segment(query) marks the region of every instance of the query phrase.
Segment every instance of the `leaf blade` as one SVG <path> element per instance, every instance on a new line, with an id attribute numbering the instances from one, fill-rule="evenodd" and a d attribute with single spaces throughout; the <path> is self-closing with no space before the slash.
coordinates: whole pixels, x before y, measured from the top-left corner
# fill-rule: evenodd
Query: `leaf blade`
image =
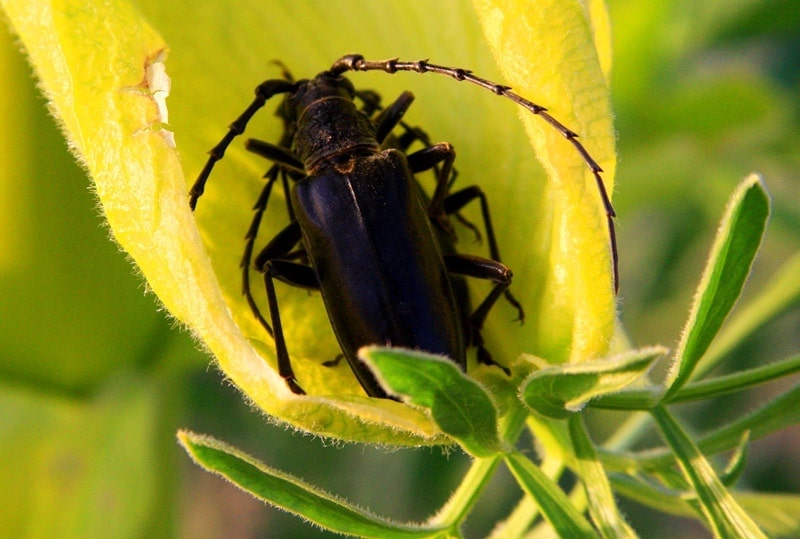
<path id="1" fill-rule="evenodd" d="M 360 351 L 360 357 L 372 369 L 382 386 L 392 395 L 401 397 L 404 401 L 427 408 L 432 418 L 444 432 L 460 442 L 469 453 L 480 458 L 495 455 L 501 448 L 497 427 L 498 413 L 491 398 L 481 385 L 464 375 L 450 359 L 439 356 L 391 348 L 366 347 Z"/>
<path id="2" fill-rule="evenodd" d="M 762 239 L 770 211 L 769 198 L 759 176 L 752 175 L 740 183 L 730 200 L 713 245 L 709 259 L 697 290 L 686 326 L 676 353 L 676 362 L 668 376 L 665 400 L 669 400 L 690 378 L 696 365 L 708 348 L 739 297 Z"/>
<path id="3" fill-rule="evenodd" d="M 717 476 L 710 464 L 691 439 L 667 410 L 661 405 L 651 411 L 665 439 L 674 452 L 685 478 L 692 486 L 705 516 L 707 524 L 714 530 L 716 535 L 720 537 L 767 538 L 758 526 L 742 508 L 724 486 Z"/>
<path id="4" fill-rule="evenodd" d="M 563 491 L 535 465 L 523 455 L 516 450 L 504 456 L 505 463 L 524 491 L 535 500 L 540 509 L 543 516 L 548 520 L 559 535 L 563 537 L 571 537 L 594 538 L 598 537 L 591 525 L 575 507 Z"/>
<path id="5" fill-rule="evenodd" d="M 607 358 L 582 363 L 552 366 L 533 373 L 524 384 L 521 392 L 523 400 L 530 408 L 549 417 L 565 419 L 586 405 L 591 399 L 619 391 L 633 383 L 648 371 L 654 361 L 667 351 L 662 347 L 647 347 Z"/>
<path id="6" fill-rule="evenodd" d="M 283 472 L 270 468 L 238 450 L 213 438 L 181 430 L 178 434 L 179 442 L 198 465 L 227 479 L 254 496 L 270 504 L 302 517 L 322 527 L 339 533 L 366 537 L 409 538 L 434 537 L 441 533 L 442 529 L 408 524 L 397 524 L 368 513 Z"/>
<path id="7" fill-rule="evenodd" d="M 577 468 L 583 484 L 588 503 L 589 512 L 600 534 L 605 538 L 636 538 L 637 535 L 624 518 L 619 510 L 607 476 L 588 434 L 582 417 L 576 414 L 569 418 L 568 423 L 571 440 L 574 448 L 577 461 Z"/>

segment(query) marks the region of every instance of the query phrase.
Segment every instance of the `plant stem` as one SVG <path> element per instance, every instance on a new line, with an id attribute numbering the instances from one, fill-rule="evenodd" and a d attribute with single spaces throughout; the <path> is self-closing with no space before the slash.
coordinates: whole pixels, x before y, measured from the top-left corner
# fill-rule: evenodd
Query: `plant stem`
<path id="1" fill-rule="evenodd" d="M 490 480 L 499 461 L 501 454 L 490 457 L 475 460 L 459 486 L 447 502 L 437 514 L 430 519 L 429 523 L 433 525 L 445 524 L 453 529 L 457 529 L 470 513 L 472 508 Z"/>

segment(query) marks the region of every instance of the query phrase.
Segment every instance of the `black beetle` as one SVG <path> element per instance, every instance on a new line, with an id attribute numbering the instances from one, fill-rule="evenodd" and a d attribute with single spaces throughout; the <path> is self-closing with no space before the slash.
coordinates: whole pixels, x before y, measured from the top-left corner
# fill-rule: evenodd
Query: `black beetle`
<path id="1" fill-rule="evenodd" d="M 419 62 L 367 62 L 359 55 L 346 55 L 312 79 L 293 81 L 284 70 L 285 78 L 265 81 L 256 88 L 254 101 L 230 126 L 224 138 L 209 152 L 210 156 L 190 192 L 190 207 L 194 209 L 215 163 L 222 158 L 233 138 L 243 133 L 250 119 L 273 95 L 286 94 L 278 115 L 284 120 L 284 133 L 278 145 L 251 139 L 246 148 L 275 162 L 266 175 L 267 183 L 255 207 L 256 213 L 248 233 L 243 262 L 243 288 L 252 311 L 275 340 L 279 373 L 294 393 L 305 393 L 295 378 L 284 338 L 273 279 L 311 290 L 320 290 L 342 352 L 368 396 L 387 397 L 371 372 L 356 356 L 360 347 L 370 345 L 397 346 L 445 355 L 465 370 L 467 346 L 476 345 L 480 362 L 492 363 L 479 332 L 490 309 L 503 293 L 523 317 L 521 306 L 508 291 L 513 274 L 500 260 L 485 197 L 477 186 L 450 193 L 455 152 L 449 143 L 430 144 L 423 132 L 408 128 L 401 119 L 414 97 L 407 91 L 383 111 L 371 92 L 358 92 L 343 73 L 352 70 L 436 72 L 476 84 L 508 98 L 544 118 L 574 144 L 596 176 L 607 212 L 616 277 L 616 250 L 612 218 L 614 214 L 600 178 L 601 169 L 576 139 L 577 135 L 552 118 L 545 109 L 510 92 L 508 88 L 474 76 L 468 71 Z M 287 190 L 287 176 L 294 181 L 289 207 L 290 223 L 256 256 L 255 267 L 264 274 L 271 325 L 262 316 L 250 293 L 248 272 L 255 238 L 273 185 L 280 175 Z M 492 259 L 456 253 L 448 237 L 449 225 L 447 218 L 475 199 L 480 200 Z M 483 278 L 495 283 L 490 293 L 468 317 L 469 299 L 459 276 Z M 437 173 L 437 187 L 430 200 L 422 193 L 414 174 L 432 169 Z M 393 149 L 389 134 L 401 123 L 407 130 Z M 406 155 L 404 150 L 416 139 L 424 143 L 424 149 Z M 363 109 L 356 108 L 355 97 L 364 101 Z"/>

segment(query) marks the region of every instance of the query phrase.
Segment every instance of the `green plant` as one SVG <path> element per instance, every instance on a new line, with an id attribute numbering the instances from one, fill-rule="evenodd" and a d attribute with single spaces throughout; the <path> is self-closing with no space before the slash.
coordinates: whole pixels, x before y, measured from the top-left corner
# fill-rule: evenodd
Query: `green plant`
<path id="1" fill-rule="evenodd" d="M 255 31 L 221 5 L 198 9 L 201 19 L 230 21 L 238 32 L 179 34 L 176 14 L 164 6 L 142 2 L 139 7 L 166 37 L 171 49 L 166 61 L 160 54 L 166 44 L 123 2 L 112 8 L 68 3 L 49 12 L 5 1 L 4 6 L 71 141 L 92 174 L 112 230 L 174 317 L 190 325 L 216 353 L 223 369 L 262 409 L 302 429 L 345 440 L 405 445 L 458 442 L 476 460 L 450 502 L 425 527 L 397 526 L 320 494 L 319 490 L 255 463 L 227 445 L 184 432 L 180 438 L 193 457 L 259 495 L 329 528 L 372 535 L 454 536 L 502 460 L 527 494 L 497 534 L 522 535 L 539 515 L 565 536 L 597 533 L 613 536 L 633 533 L 616 507 L 612 490 L 669 512 L 699 516 L 718 535 L 754 534 L 753 521 L 774 535 L 796 533 L 797 522 L 777 517 L 796 514 L 796 498 L 728 492 L 741 470 L 748 441 L 795 422 L 791 390 L 762 410 L 730 422 L 730 427 L 693 442 L 674 417 L 672 404 L 689 399 L 708 398 L 780 377 L 796 368 L 796 358 L 707 382 L 693 381 L 721 362 L 724 353 L 797 299 L 796 257 L 760 298 L 754 300 L 711 342 L 740 292 L 765 226 L 769 203 L 759 179 L 750 176 L 737 190 L 721 227 L 670 373 L 657 383 L 636 382 L 664 350 L 656 347 L 629 352 L 620 331 L 612 345 L 615 354 L 600 360 L 609 347 L 615 315 L 606 256 L 575 259 L 566 288 L 530 287 L 527 301 L 545 305 L 531 324 L 513 329 L 499 315 L 489 331 L 501 357 L 513 360 L 522 352 L 536 352 L 515 362 L 510 381 L 491 369 L 473 369 L 466 378 L 445 363 L 414 357 L 415 364 L 432 370 L 432 387 L 405 370 L 402 352 L 378 349 L 365 352 L 390 386 L 417 406 L 357 399 L 299 400 L 287 395 L 267 363 L 272 343 L 261 342 L 239 294 L 236 267 L 239 246 L 229 240 L 246 228 L 247 207 L 257 186 L 240 179 L 256 176 L 263 165 L 232 152 L 232 167 L 225 194 L 234 211 L 219 196 L 198 219 L 212 258 L 209 264 L 185 204 L 185 188 L 208 146 L 239 106 L 240 88 L 254 86 L 272 58 L 281 58 L 299 75 L 326 67 L 331 44 L 344 41 L 323 32 L 337 29 L 331 14 L 297 16 L 289 6 L 275 6 L 264 17 L 277 27 L 301 20 L 309 35 L 326 36 L 303 46 L 301 37 L 285 37 L 254 54 Z M 508 200 L 509 211 L 498 232 L 512 238 L 531 204 L 549 204 L 561 214 L 538 219 L 524 235 L 539 238 L 553 222 L 569 222 L 573 240 L 585 246 L 604 246 L 602 219 L 590 190 L 587 200 L 580 197 L 583 167 L 563 142 L 531 119 L 528 140 L 508 110 L 443 82 L 413 79 L 413 88 L 433 88 L 433 99 L 419 100 L 419 121 L 436 136 L 447 136 L 467 109 L 474 136 L 458 142 L 460 171 L 497 170 L 490 197 Z M 534 95 L 585 137 L 613 181 L 614 154 L 607 95 L 592 95 L 587 88 L 605 88 L 610 66 L 608 31 L 600 4 L 590 2 L 593 27 L 577 2 L 554 2 L 539 32 L 519 24 L 486 38 L 494 46 L 499 68 L 520 93 Z M 484 51 L 450 51 L 440 43 L 425 43 L 419 36 L 446 35 L 446 20 L 477 44 L 478 26 L 474 15 L 466 29 L 455 3 L 423 16 L 404 4 L 391 7 L 415 22 L 414 32 L 389 31 L 380 46 L 367 43 L 360 50 L 375 56 L 448 56 L 487 75 L 497 69 Z M 591 443 L 584 423 L 590 407 L 649 411 L 672 451 L 629 453 L 646 422 L 634 418 L 599 448 Z M 545 283 L 565 254 L 553 249 L 554 240 L 543 247 L 519 246 L 508 257 L 520 283 Z M 170 125 L 166 125 L 154 89 L 143 86 L 145 67 L 163 62 L 176 84 L 169 101 Z M 580 14 L 584 39 L 578 48 L 586 64 L 563 53 L 558 13 Z M 299 340 L 324 330 L 324 313 L 301 305 L 288 315 Z M 317 363 L 330 351 L 330 336 L 300 352 L 300 362 L 310 379 L 324 372 Z M 534 433 L 541 461 L 534 464 L 516 443 L 523 428 Z M 542 68 L 520 73 L 513 47 L 537 52 Z M 716 474 L 704 456 L 736 448 L 725 473 Z M 553 481 L 568 469 L 582 480 L 568 498 Z M 350 10 L 358 25 L 379 24 L 366 4 Z M 533 168 L 529 140 L 533 142 L 554 184 Z M 192 40 L 213 40 L 215 53 L 192 56 Z M 406 80 L 377 82 L 388 96 L 410 85 Z M 182 159 L 182 167 L 165 133 L 174 130 Z M 524 254 L 552 264 L 513 264 Z M 554 310 L 547 305 L 552 298 L 568 299 L 566 309 Z M 503 28 L 486 22 L 491 7 L 478 2 L 487 28 Z M 58 85 L 65 80 L 57 66 L 65 67 L 74 86 Z M 353 381 L 338 381 L 342 393 L 353 392 Z M 451 395 L 471 395 L 467 402 L 449 402 Z M 450 111 L 437 103 L 464 103 Z M 559 84 L 572 88 L 573 95 L 562 95 Z M 510 8 L 510 21 L 524 20 Z M 343 53 L 359 45 L 345 42 Z"/>

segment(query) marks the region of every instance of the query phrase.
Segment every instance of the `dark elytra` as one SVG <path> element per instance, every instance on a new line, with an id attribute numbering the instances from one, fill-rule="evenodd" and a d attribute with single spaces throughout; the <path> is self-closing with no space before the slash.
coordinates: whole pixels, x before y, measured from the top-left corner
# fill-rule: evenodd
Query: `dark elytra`
<path id="1" fill-rule="evenodd" d="M 284 338 L 273 279 L 311 290 L 320 290 L 332 325 L 346 360 L 369 396 L 388 396 L 367 367 L 357 357 L 358 348 L 369 345 L 397 346 L 445 355 L 465 370 L 467 346 L 477 347 L 479 362 L 494 363 L 479 334 L 488 312 L 503 294 L 523 318 L 522 308 L 508 290 L 513 273 L 501 262 L 484 193 L 475 185 L 451 193 L 455 152 L 449 143 L 431 144 L 424 131 L 409 126 L 401 119 L 414 97 L 408 91 L 383 110 L 376 93 L 356 90 L 342 74 L 348 71 L 408 71 L 437 73 L 476 85 L 507 98 L 544 119 L 572 143 L 594 174 L 607 216 L 615 286 L 617 282 L 617 256 L 612 207 L 600 175 L 602 170 L 571 131 L 547 113 L 546 109 L 512 92 L 510 88 L 473 75 L 469 70 L 434 65 L 426 61 L 402 62 L 395 59 L 370 63 L 358 55 L 346 55 L 312 79 L 294 81 L 284 69 L 285 78 L 261 82 L 251 105 L 232 123 L 223 139 L 209 152 L 210 156 L 190 192 L 190 206 L 194 209 L 216 162 L 220 160 L 234 138 L 243 133 L 250 119 L 274 95 L 285 94 L 279 114 L 284 121 L 284 132 L 278 144 L 248 139 L 247 149 L 275 162 L 264 177 L 268 180 L 256 204 L 242 262 L 244 294 L 256 318 L 275 339 L 279 373 L 295 393 L 304 394 L 294 375 Z M 263 317 L 250 291 L 249 272 L 255 240 L 272 188 L 279 178 L 291 195 L 288 207 L 290 222 L 255 256 L 255 268 L 264 274 L 271 324 Z M 479 199 L 491 258 L 476 257 L 455 252 L 449 218 L 474 199 Z M 462 276 L 477 277 L 495 282 L 491 292 L 473 312 Z M 414 174 L 433 169 L 437 178 L 436 190 L 430 198 L 423 193 Z M 408 154 L 408 147 L 418 140 L 425 148 Z M 391 133 L 398 125 L 406 131 L 399 138 Z M 361 110 L 356 107 L 355 98 L 363 102 Z"/>

